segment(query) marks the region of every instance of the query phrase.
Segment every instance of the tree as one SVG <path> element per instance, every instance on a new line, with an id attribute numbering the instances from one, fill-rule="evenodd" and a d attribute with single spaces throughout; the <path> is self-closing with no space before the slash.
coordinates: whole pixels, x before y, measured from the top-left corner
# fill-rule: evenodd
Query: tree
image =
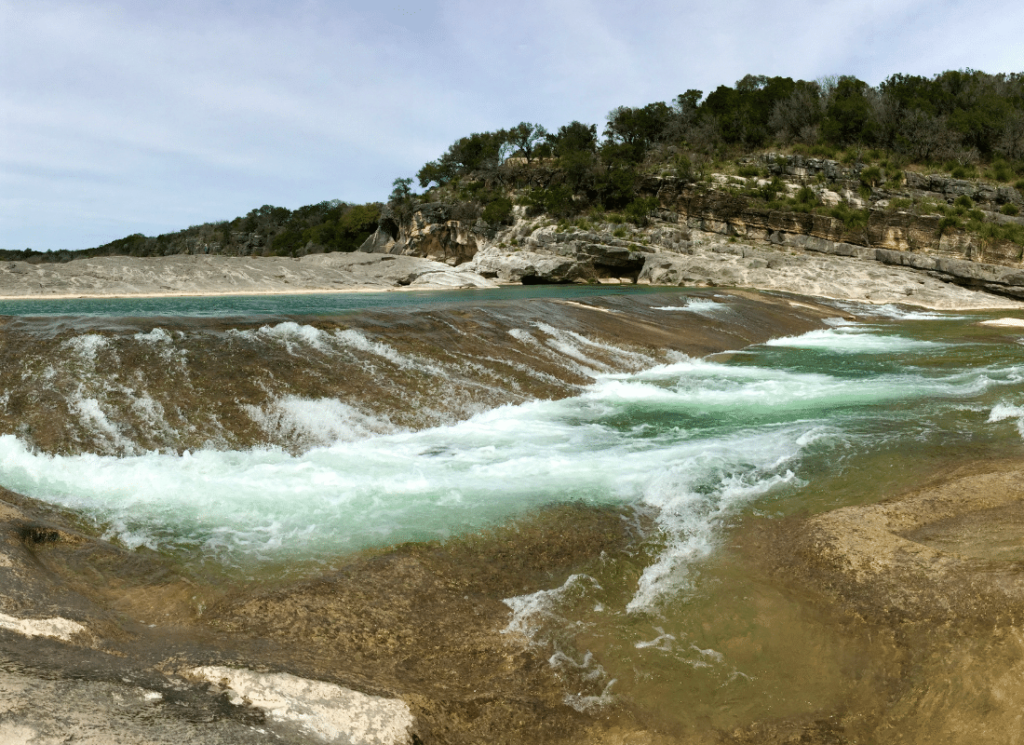
<path id="1" fill-rule="evenodd" d="M 616 154 L 630 153 L 630 158 L 638 162 L 643 160 L 652 144 L 659 139 L 668 125 L 672 114 L 668 106 L 661 101 L 639 108 L 620 106 L 610 112 L 604 134 L 613 145 L 622 145 L 627 147 L 616 149 Z"/>
<path id="2" fill-rule="evenodd" d="M 909 156 L 912 160 L 919 161 L 941 160 L 949 156 L 960 143 L 959 135 L 949 128 L 944 117 L 931 115 L 921 109 L 915 109 L 904 116 L 900 123 L 895 141 L 896 148 Z"/>
<path id="3" fill-rule="evenodd" d="M 822 109 L 820 101 L 820 92 L 817 84 L 800 81 L 792 92 L 786 97 L 776 101 L 768 120 L 768 127 L 775 137 L 784 143 L 795 141 L 811 143 L 816 139 L 818 127 L 822 117 Z"/>
<path id="4" fill-rule="evenodd" d="M 550 135 L 542 125 L 522 122 L 507 131 L 507 141 L 526 158 L 527 164 L 531 162 L 537 145 Z"/>
<path id="5" fill-rule="evenodd" d="M 417 174 L 420 186 L 424 188 L 433 182 L 442 186 L 455 178 L 476 171 L 494 171 L 508 156 L 511 149 L 508 132 L 503 129 L 493 132 L 475 133 L 457 140 L 438 160 L 427 163 Z"/>
<path id="6" fill-rule="evenodd" d="M 832 100 L 829 102 L 822 127 L 822 134 L 826 140 L 838 145 L 844 145 L 864 141 L 870 133 L 870 109 L 865 93 L 867 84 L 852 76 L 841 76 L 838 81 Z"/>
<path id="7" fill-rule="evenodd" d="M 1003 129 L 995 148 L 996 152 L 1012 161 L 1024 160 L 1024 111 L 1015 110 L 1007 116 Z"/>
<path id="8" fill-rule="evenodd" d="M 562 157 L 571 153 L 587 152 L 592 153 L 596 151 L 597 143 L 597 136 L 596 125 L 587 125 L 578 121 L 574 121 L 569 124 L 560 127 L 557 133 L 547 135 L 547 140 L 551 144 L 553 152 L 556 157 Z"/>
<path id="9" fill-rule="evenodd" d="M 741 143 L 749 147 L 763 145 L 768 137 L 770 120 L 776 103 L 790 96 L 797 85 L 791 78 L 772 77 L 748 75 L 736 83 L 736 87 L 721 86 L 709 95 L 701 109 L 704 116 L 711 115 L 718 119 L 721 133 L 724 140 L 731 143 Z"/>
<path id="10" fill-rule="evenodd" d="M 690 132 L 697 121 L 700 113 L 700 102 L 703 96 L 702 90 L 690 89 L 683 94 L 676 96 L 672 103 L 670 120 L 663 133 L 663 138 L 669 141 L 678 141 L 688 139 Z"/>
<path id="11" fill-rule="evenodd" d="M 389 203 L 404 203 L 411 199 L 413 195 L 411 187 L 413 180 L 410 178 L 396 178 L 393 182 L 393 189 L 389 197 Z"/>
<path id="12" fill-rule="evenodd" d="M 898 99 L 888 93 L 883 89 L 872 89 L 867 90 L 867 96 L 870 112 L 870 119 L 876 142 L 884 147 L 891 148 L 895 145 L 904 112 Z"/>

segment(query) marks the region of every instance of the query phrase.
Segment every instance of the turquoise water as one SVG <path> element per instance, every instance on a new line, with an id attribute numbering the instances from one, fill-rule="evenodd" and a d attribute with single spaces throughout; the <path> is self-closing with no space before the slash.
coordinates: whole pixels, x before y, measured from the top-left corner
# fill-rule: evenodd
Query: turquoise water
<path id="1" fill-rule="evenodd" d="M 617 373 L 588 360 L 586 343 L 548 342 L 594 381 L 578 397 L 497 408 L 449 426 L 413 431 L 362 421 L 358 402 L 282 401 L 279 407 L 289 426 L 333 433 L 334 443 L 294 455 L 274 448 L 245 451 L 204 450 L 181 455 L 153 452 L 121 457 L 91 455 L 53 456 L 34 452 L 12 433 L 0 433 L 0 485 L 83 512 L 128 546 L 144 545 L 242 569 L 262 563 L 306 562 L 374 546 L 440 538 L 495 524 L 543 505 L 572 500 L 615 506 L 632 505 L 653 512 L 664 546 L 634 589 L 630 609 L 649 607 L 688 586 L 686 567 L 712 554 L 729 517 L 751 507 L 803 503 L 817 482 L 882 457 L 904 460 L 1019 451 L 1024 422 L 1024 333 L 978 326 L 979 316 L 923 314 L 883 308 L 862 324 L 836 320 L 830 328 L 742 350 L 725 361 L 686 359 L 634 373 Z M 317 345 L 321 331 L 293 332 L 296 360 L 302 360 L 301 344 Z M 168 336 L 152 341 L 169 355 L 175 342 Z M 563 298 L 576 288 L 558 288 Z"/>
<path id="2" fill-rule="evenodd" d="M 830 327 L 705 359 L 678 358 L 665 365 L 627 349 L 608 356 L 608 344 L 541 325 L 508 330 L 515 339 L 528 339 L 591 381 L 576 397 L 495 408 L 451 425 L 408 431 L 360 409 L 360 402 L 290 398 L 277 401 L 278 426 L 330 435 L 330 444 L 292 453 L 270 447 L 239 451 L 209 448 L 189 453 L 142 452 L 126 457 L 92 455 L 56 456 L 36 452 L 12 432 L 0 433 L 0 485 L 75 510 L 113 539 L 170 553 L 187 565 L 216 568 L 231 577 L 265 576 L 290 566 L 327 566 L 357 550 L 458 535 L 508 521 L 544 506 L 572 501 L 636 510 L 650 527 L 636 550 L 572 576 L 561 586 L 506 600 L 512 613 L 508 629 L 545 648 L 567 689 L 566 702 L 582 711 L 597 711 L 618 698 L 627 699 L 671 727 L 695 721 L 731 728 L 738 716 L 795 716 L 842 706 L 856 693 L 880 691 L 860 667 L 872 652 L 820 626 L 791 600 L 757 582 L 730 550 L 729 537 L 754 516 L 773 519 L 884 499 L 930 478 L 936 468 L 1024 457 L 1024 329 L 979 326 L 997 314 L 941 314 L 897 308 L 842 305 L 861 321 L 831 320 Z M 291 321 L 260 328 L 259 338 L 285 340 L 297 366 L 311 353 L 343 355 L 346 344 L 370 344 L 352 331 L 326 332 Z M 414 302 L 413 294 L 389 293 L 378 298 L 363 296 L 233 299 L 231 313 L 311 314 L 329 311 L 320 303 Z M 596 289 L 559 287 L 429 294 L 428 302 L 472 302 L 478 297 L 585 297 Z M 220 299 L 155 301 L 144 309 L 97 301 L 92 312 L 178 314 L 195 305 L 203 316 L 230 312 Z M 689 299 L 677 294 L 657 311 L 729 317 L 729 297 Z M 187 337 L 156 330 L 135 337 L 169 359 L 187 355 Z M 370 346 L 394 365 L 439 374 L 379 344 Z M 67 343 L 88 351 L 99 337 L 83 335 Z M 81 300 L 51 311 L 84 313 Z M 102 411 L 81 409 L 102 425 Z"/>
<path id="3" fill-rule="evenodd" d="M 483 302 L 551 298 L 574 299 L 612 294 L 678 292 L 678 288 L 634 286 L 530 285 L 501 287 L 493 289 L 464 289 L 453 291 L 410 291 L 334 293 L 294 295 L 254 295 L 250 296 L 65 299 L 0 300 L 0 316 L 180 316 L 207 317 L 303 315 L 334 315 L 362 310 L 383 309 L 446 304 L 473 304 Z"/>

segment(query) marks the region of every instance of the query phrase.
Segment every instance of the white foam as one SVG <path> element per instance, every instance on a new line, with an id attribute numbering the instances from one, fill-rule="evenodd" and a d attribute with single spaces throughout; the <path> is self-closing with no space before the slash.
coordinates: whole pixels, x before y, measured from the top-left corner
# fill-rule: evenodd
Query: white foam
<path id="1" fill-rule="evenodd" d="M 853 326 L 842 326 L 828 329 L 814 330 L 798 336 L 773 339 L 766 342 L 766 346 L 811 349 L 826 349 L 834 352 L 848 354 L 888 354 L 896 352 L 918 351 L 935 349 L 943 346 L 935 342 L 918 340 L 900 336 L 872 333 L 869 328 Z"/>
<path id="2" fill-rule="evenodd" d="M 635 648 L 642 649 L 654 648 L 663 651 L 671 651 L 677 639 L 674 635 L 666 633 L 662 627 L 654 627 L 659 634 L 655 639 L 647 641 L 639 641 L 634 644 Z"/>
<path id="3" fill-rule="evenodd" d="M 994 423 L 1012 419 L 1017 419 L 1017 428 L 1023 438 L 1024 436 L 1024 406 L 1020 406 L 1004 403 L 1000 403 L 992 408 L 988 420 L 989 423 Z"/>
<path id="4" fill-rule="evenodd" d="M 687 312 L 703 314 L 715 314 L 725 310 L 729 310 L 728 304 L 718 302 L 708 299 L 701 299 L 695 298 L 687 301 L 686 305 L 682 306 L 658 306 L 653 309 L 657 310 L 671 312 Z"/>
<path id="5" fill-rule="evenodd" d="M 249 329 L 240 330 L 231 328 L 227 332 L 228 336 L 254 341 L 273 341 L 283 345 L 289 354 L 299 354 L 306 350 L 314 350 L 323 351 L 325 347 L 326 332 L 309 325 L 300 324 L 288 321 L 273 325 L 264 325 L 255 330 Z"/>
<path id="6" fill-rule="evenodd" d="M 600 587 L 594 578 L 583 574 L 573 574 L 560 587 L 505 599 L 502 601 L 512 610 L 512 617 L 502 633 L 521 634 L 532 641 L 542 622 L 557 617 L 558 606 L 565 600 L 568 595 L 586 592 L 588 589 Z"/>
<path id="7" fill-rule="evenodd" d="M 304 447 L 329 445 L 338 442 L 348 442 L 397 430 L 386 418 L 365 414 L 338 400 L 329 398 L 309 399 L 296 396 L 286 396 L 263 407 L 245 406 L 251 418 L 259 424 L 273 441 L 293 442 Z"/>
<path id="8" fill-rule="evenodd" d="M 592 689 L 594 684 L 598 684 L 607 679 L 606 671 L 596 660 L 591 652 L 587 651 L 581 661 L 577 661 L 564 652 L 556 651 L 549 659 L 549 665 L 571 684 L 582 685 Z M 611 690 L 618 679 L 612 679 L 603 685 L 601 693 L 596 695 L 584 691 L 566 694 L 564 698 L 565 703 L 579 712 L 592 714 L 607 708 L 614 700 Z"/>
<path id="9" fill-rule="evenodd" d="M 411 357 L 402 354 L 389 345 L 382 342 L 372 341 L 361 332 L 353 329 L 347 329 L 334 332 L 334 338 L 342 344 L 356 350 L 369 353 L 386 360 L 401 368 L 410 368 L 423 367 L 418 361 Z M 432 364 L 428 367 L 436 369 Z"/>
<path id="10" fill-rule="evenodd" d="M 66 346 L 73 350 L 85 360 L 89 362 L 94 362 L 98 351 L 108 346 L 109 341 L 106 337 L 95 334 L 88 334 L 75 337 L 65 342 Z"/>
<path id="11" fill-rule="evenodd" d="M 615 698 L 612 692 L 612 687 L 619 681 L 616 679 L 611 679 L 605 686 L 599 695 L 589 695 L 580 693 L 574 694 L 567 694 L 564 699 L 565 703 L 580 713 L 594 714 L 606 709 L 614 702 Z"/>
<path id="12" fill-rule="evenodd" d="M 859 316 L 887 318 L 895 320 L 915 321 L 930 320 L 940 321 L 963 320 L 971 317 L 953 312 L 929 311 L 889 304 L 876 305 L 868 303 L 860 303 L 853 301 L 846 301 L 832 300 L 831 304 L 836 307 Z"/>
<path id="13" fill-rule="evenodd" d="M 135 334 L 133 338 L 137 341 L 159 344 L 169 344 L 173 341 L 171 335 L 164 329 L 160 327 L 154 327 L 150 332 L 144 333 L 140 332 Z"/>
<path id="14" fill-rule="evenodd" d="M 100 403 L 96 398 L 82 395 L 82 386 L 80 386 L 77 393 L 68 400 L 70 409 L 78 415 L 84 428 L 98 435 L 109 442 L 116 449 L 126 453 L 132 453 L 136 451 L 136 445 L 123 436 L 119 427 L 109 420 Z"/>

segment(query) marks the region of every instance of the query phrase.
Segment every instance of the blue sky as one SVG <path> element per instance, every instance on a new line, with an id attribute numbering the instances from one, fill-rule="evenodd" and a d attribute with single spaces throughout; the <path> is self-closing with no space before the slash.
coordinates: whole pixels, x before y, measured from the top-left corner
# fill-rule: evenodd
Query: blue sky
<path id="1" fill-rule="evenodd" d="M 356 202 L 385 199 L 394 178 L 413 174 L 464 134 L 534 121 L 553 129 L 574 119 L 601 125 L 610 108 L 670 99 L 689 88 L 710 91 L 750 73 L 814 79 L 827 74 L 853 74 L 875 85 L 893 72 L 928 75 L 967 67 L 993 72 L 1024 71 L 1024 3 L 993 0 L 983 5 L 932 0 L 649 2 L 637 6 L 596 0 L 488 4 L 458 0 L 427 2 L 192 2 L 0 0 L 0 248 L 87 248 L 136 232 L 153 235 L 208 221 L 233 218 L 265 203 L 294 207 L 333 198 Z"/>

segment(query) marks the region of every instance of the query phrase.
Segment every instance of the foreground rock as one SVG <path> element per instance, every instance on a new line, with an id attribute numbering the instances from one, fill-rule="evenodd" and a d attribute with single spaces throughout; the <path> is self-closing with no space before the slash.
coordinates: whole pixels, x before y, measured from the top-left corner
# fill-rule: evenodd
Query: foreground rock
<path id="1" fill-rule="evenodd" d="M 67 516 L 0 488 L 0 619 L 0 741 L 7 745 L 66 742 L 159 745 L 187 742 L 221 745 L 327 743 L 343 745 L 410 745 L 414 743 L 577 742 L 587 720 L 564 703 L 561 685 L 547 663 L 547 654 L 501 632 L 510 614 L 501 597 L 563 582 L 575 569 L 625 549 L 631 541 L 630 525 L 619 512 L 571 505 L 523 520 L 516 526 L 443 544 L 412 544 L 375 555 L 351 558 L 340 569 L 309 580 L 268 588 L 234 579 L 186 577 L 166 558 L 145 550 L 127 551 L 80 531 Z M 575 526 L 571 537 L 563 536 L 563 524 Z"/>
<path id="2" fill-rule="evenodd" d="M 743 538 L 745 551 L 787 588 L 816 604 L 847 638 L 861 638 L 889 675 L 878 675 L 884 692 L 870 709 L 836 712 L 830 723 L 832 739 L 822 738 L 820 742 L 1001 743 L 1018 741 L 1022 730 L 1021 705 L 1024 700 L 1024 549 L 1024 474 L 1017 463 L 999 463 L 941 476 L 920 491 L 875 505 L 846 507 L 809 518 L 763 524 Z M 736 738 L 740 742 L 785 742 L 786 727 L 779 723 L 771 727 L 754 728 Z"/>

